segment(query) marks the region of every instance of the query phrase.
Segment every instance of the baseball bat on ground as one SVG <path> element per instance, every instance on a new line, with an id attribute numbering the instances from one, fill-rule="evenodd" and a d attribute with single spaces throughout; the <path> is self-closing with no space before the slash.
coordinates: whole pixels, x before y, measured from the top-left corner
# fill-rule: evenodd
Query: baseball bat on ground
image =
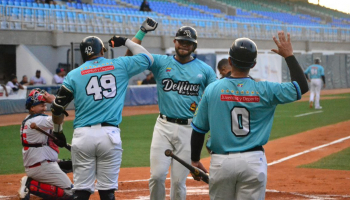
<path id="1" fill-rule="evenodd" d="M 195 176 L 200 176 L 202 181 L 208 184 L 209 184 L 209 178 L 207 174 L 200 169 L 191 165 L 175 155 L 173 153 L 170 149 L 168 149 L 165 151 L 165 155 L 168 157 L 171 157 L 178 161 L 180 163 L 192 172 Z"/>
<path id="2" fill-rule="evenodd" d="M 48 133 L 37 126 L 36 123 L 31 123 L 30 126 L 31 129 L 34 129 L 44 134 L 54 140 L 58 140 L 56 137 Z M 67 150 L 71 151 L 71 148 L 70 144 L 67 143 L 65 147 Z"/>

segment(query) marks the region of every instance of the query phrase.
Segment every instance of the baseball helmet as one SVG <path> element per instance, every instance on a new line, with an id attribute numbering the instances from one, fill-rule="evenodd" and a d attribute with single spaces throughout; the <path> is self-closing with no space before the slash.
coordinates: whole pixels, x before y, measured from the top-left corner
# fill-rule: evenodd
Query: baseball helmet
<path id="1" fill-rule="evenodd" d="M 318 57 L 314 59 L 314 62 L 320 64 L 321 63 L 321 59 Z"/>
<path id="2" fill-rule="evenodd" d="M 38 88 L 31 90 L 30 94 L 29 94 L 27 99 L 26 101 L 25 108 L 29 110 L 32 106 L 35 106 L 42 103 L 45 103 L 46 101 L 44 97 L 44 95 L 46 91 Z"/>
<path id="3" fill-rule="evenodd" d="M 256 63 L 257 53 L 257 47 L 255 43 L 251 40 L 248 38 L 237 38 L 233 43 L 229 51 L 229 56 L 230 56 L 234 66 L 241 68 L 252 68 L 254 67 Z"/>
<path id="4" fill-rule="evenodd" d="M 193 27 L 187 26 L 182 26 L 177 32 L 175 38 L 177 40 L 183 40 L 190 41 L 197 44 L 197 32 Z"/>
<path id="5" fill-rule="evenodd" d="M 99 54 L 102 49 L 105 52 L 108 50 L 105 48 L 103 43 L 101 39 L 95 36 L 89 36 L 85 38 L 84 38 L 80 44 L 80 49 L 82 57 L 84 62 L 86 61 L 93 56 Z"/>

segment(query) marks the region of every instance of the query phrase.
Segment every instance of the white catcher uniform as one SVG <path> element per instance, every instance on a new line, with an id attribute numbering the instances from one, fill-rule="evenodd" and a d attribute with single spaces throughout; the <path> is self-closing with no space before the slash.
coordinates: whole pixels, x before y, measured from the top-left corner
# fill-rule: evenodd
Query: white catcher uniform
<path id="1" fill-rule="evenodd" d="M 43 145 L 40 147 L 28 147 L 24 146 L 22 150 L 24 165 L 26 174 L 30 177 L 37 181 L 48 184 L 52 185 L 57 186 L 63 189 L 71 189 L 72 183 L 66 174 L 62 171 L 57 163 L 58 156 L 59 150 L 56 144 L 44 134 L 34 129 L 29 128 L 31 123 L 36 123 L 37 126 L 46 132 L 51 134 L 51 129 L 53 128 L 53 124 L 52 117 L 42 114 L 38 114 L 36 115 L 28 115 L 23 122 L 20 130 L 22 142 L 25 145 Z"/>
<path id="2" fill-rule="evenodd" d="M 315 64 L 313 64 L 306 69 L 304 73 L 307 74 L 310 79 L 311 79 L 310 84 L 310 100 L 309 98 L 310 106 L 311 106 L 314 101 L 315 103 L 315 109 L 319 109 L 323 108 L 320 105 L 320 94 L 322 86 L 323 81 L 322 81 L 321 77 L 324 76 L 324 69 L 321 65 Z M 315 97 L 316 94 L 316 99 Z"/>

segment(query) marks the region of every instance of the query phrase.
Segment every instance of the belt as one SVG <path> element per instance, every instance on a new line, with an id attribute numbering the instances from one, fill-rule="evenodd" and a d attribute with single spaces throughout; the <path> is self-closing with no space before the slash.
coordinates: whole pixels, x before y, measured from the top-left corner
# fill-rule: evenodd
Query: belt
<path id="1" fill-rule="evenodd" d="M 105 122 L 104 122 L 100 124 L 102 125 L 100 126 L 110 126 L 119 128 L 119 125 L 115 125 Z M 94 125 L 88 125 L 85 127 L 90 127 Z"/>
<path id="2" fill-rule="evenodd" d="M 231 153 L 242 153 L 246 152 L 259 151 L 263 151 L 264 153 L 264 148 L 261 146 L 256 146 L 256 147 L 243 151 L 236 152 L 232 152 L 220 153 L 211 152 L 211 154 L 215 154 L 228 155 Z"/>
<path id="3" fill-rule="evenodd" d="M 45 162 L 51 163 L 49 162 L 54 162 L 56 161 L 44 160 L 46 161 L 39 162 L 32 165 L 26 168 L 34 168 L 42 165 L 41 164 L 41 163 L 47 161 Z"/>
<path id="4" fill-rule="evenodd" d="M 188 119 L 187 119 L 171 118 L 164 115 L 160 113 L 160 118 L 165 119 L 169 122 L 176 123 L 182 125 L 188 125 Z"/>

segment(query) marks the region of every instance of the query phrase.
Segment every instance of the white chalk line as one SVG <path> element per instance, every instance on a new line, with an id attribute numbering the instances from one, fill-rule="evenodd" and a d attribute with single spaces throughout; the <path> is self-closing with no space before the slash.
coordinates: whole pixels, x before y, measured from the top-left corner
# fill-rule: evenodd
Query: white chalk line
<path id="1" fill-rule="evenodd" d="M 350 136 L 348 136 L 343 138 L 342 138 L 329 143 L 318 146 L 304 151 L 299 153 L 294 154 L 290 156 L 280 159 L 276 161 L 274 161 L 270 163 L 268 163 L 268 167 L 269 166 L 280 163 L 295 157 L 311 152 L 328 146 L 345 141 L 346 140 L 350 139 Z"/>
<path id="2" fill-rule="evenodd" d="M 309 115 L 314 114 L 321 113 L 324 111 L 317 111 L 313 112 L 310 112 L 298 115 L 293 116 L 295 117 L 300 117 Z"/>
<path id="3" fill-rule="evenodd" d="M 318 146 L 304 151 L 299 153 L 294 154 L 290 156 L 268 163 L 268 167 L 269 166 L 280 163 L 295 157 L 314 151 L 328 146 L 342 142 L 346 140 L 350 139 L 350 136 L 349 136 L 334 141 L 329 143 Z M 350 195 L 316 195 L 318 196 L 312 195 L 306 195 L 298 193 L 292 192 L 281 192 L 283 193 L 287 193 L 314 199 L 317 200 L 335 199 L 331 197 L 341 197 L 343 198 L 350 197 Z M 188 189 L 187 188 L 188 195 L 208 194 L 209 193 L 208 186 L 203 186 L 199 187 L 187 187 Z M 139 191 L 148 191 L 148 189 L 134 189 L 132 190 L 118 190 L 118 193 L 134 192 Z M 148 179 L 140 179 L 138 180 L 121 181 L 118 183 L 143 182 L 147 182 L 150 180 Z M 134 200 L 145 200 L 149 199 L 149 196 L 141 196 Z M 0 194 L 0 199 L 6 199 L 14 197 L 18 196 L 17 195 L 5 196 L 1 196 Z M 279 192 L 281 191 L 267 189 L 266 192 Z M 186 178 L 194 181 L 191 175 Z M 166 178 L 166 180 L 170 180 L 170 178 Z"/>

